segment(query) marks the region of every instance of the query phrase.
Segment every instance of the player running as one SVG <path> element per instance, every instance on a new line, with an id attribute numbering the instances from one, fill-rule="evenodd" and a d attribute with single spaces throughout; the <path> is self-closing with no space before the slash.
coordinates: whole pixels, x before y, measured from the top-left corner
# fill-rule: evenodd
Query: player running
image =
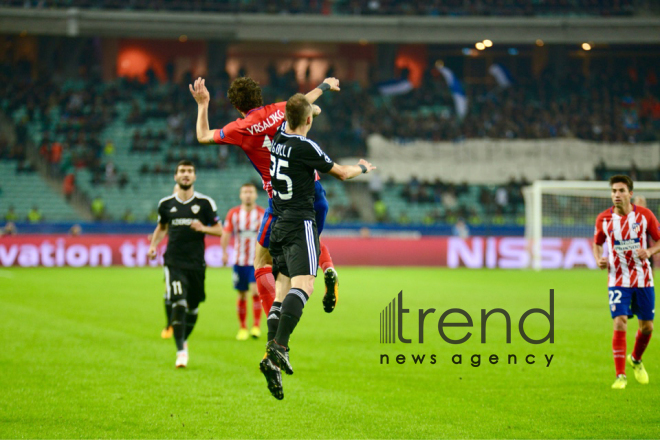
<path id="1" fill-rule="evenodd" d="M 313 123 L 312 106 L 303 94 L 296 94 L 286 102 L 286 120 L 273 140 L 271 155 L 272 198 L 274 213 L 277 219 L 272 229 L 269 249 L 273 262 L 273 272 L 276 282 L 276 298 L 268 315 L 268 332 L 267 357 L 260 362 L 260 369 L 266 378 L 269 390 L 276 399 L 283 399 L 283 393 L 280 368 L 288 374 L 294 374 L 288 357 L 289 338 L 301 318 L 304 306 L 313 292 L 314 282 L 317 272 L 319 254 L 319 241 L 314 207 L 316 170 L 329 174 L 341 180 L 351 179 L 376 168 L 362 158 L 356 166 L 342 166 L 333 162 L 316 143 L 306 137 Z"/>
<path id="2" fill-rule="evenodd" d="M 173 334 L 173 330 L 171 318 L 172 316 L 172 303 L 168 296 L 167 288 L 164 293 L 164 303 L 166 315 L 166 326 L 162 329 L 161 334 L 161 338 L 166 339 L 172 338 Z M 179 187 L 175 182 L 173 189 L 173 194 L 177 194 Z M 149 234 L 148 240 L 150 243 L 154 234 Z"/>
<path id="3" fill-rule="evenodd" d="M 189 85 L 190 92 L 198 104 L 197 137 L 200 143 L 232 144 L 241 147 L 263 180 L 263 188 L 269 193 L 269 205 L 265 213 L 259 230 L 254 263 L 257 288 L 264 310 L 270 310 L 275 296 L 275 284 L 272 272 L 272 259 L 268 251 L 271 228 L 276 219 L 273 214 L 270 167 L 271 163 L 270 154 L 271 140 L 284 119 L 286 101 L 264 106 L 260 86 L 248 76 L 234 79 L 226 95 L 243 118 L 228 124 L 221 129 L 209 129 L 208 112 L 210 97 L 203 78 L 198 78 L 193 85 Z M 338 289 L 338 281 L 337 274 L 327 247 L 321 244 L 320 266 L 324 271 L 326 292 L 323 300 L 324 310 L 329 313 L 333 311 L 337 301 Z M 316 182 L 314 203 L 318 231 L 322 232 L 328 209 L 328 202 L 320 182 Z M 335 78 L 326 78 L 323 83 L 305 95 L 309 102 L 314 103 L 326 90 L 339 91 L 339 81 Z M 314 116 L 318 115 L 321 111 L 318 106 L 313 106 Z"/>
<path id="4" fill-rule="evenodd" d="M 151 259 L 156 258 L 158 245 L 167 234 L 169 238 L 167 248 L 164 256 L 166 292 L 172 304 L 171 321 L 177 352 L 175 368 L 185 368 L 188 362 L 188 346 L 187 341 L 197 321 L 199 304 L 205 300 L 205 263 L 204 256 L 205 250 L 204 235 L 222 236 L 222 225 L 218 223 L 217 208 L 213 199 L 194 191 L 194 183 L 196 179 L 195 167 L 191 161 L 183 160 L 178 163 L 174 177 L 179 188 L 176 193 L 160 200 L 158 208 L 158 223 L 153 234 L 148 254 Z"/>
<path id="5" fill-rule="evenodd" d="M 238 291 L 238 301 L 237 308 L 240 327 L 236 339 L 241 341 L 247 340 L 249 336 L 256 338 L 261 337 L 260 324 L 262 305 L 255 284 L 255 273 L 253 263 L 255 256 L 255 249 L 257 233 L 265 210 L 256 204 L 257 194 L 257 187 L 251 183 L 247 183 L 241 186 L 239 196 L 242 204 L 229 210 L 224 223 L 224 233 L 221 239 L 221 244 L 223 252 L 223 265 L 227 265 L 228 261 L 227 247 L 233 234 L 234 240 L 234 247 L 236 254 L 236 259 L 233 269 L 234 288 Z M 247 311 L 247 301 L 248 291 L 251 295 L 253 304 L 253 325 L 249 333 L 246 325 Z"/>
<path id="6" fill-rule="evenodd" d="M 626 335 L 628 318 L 637 315 L 639 325 L 632 353 L 626 357 L 634 372 L 636 380 L 642 384 L 648 384 L 649 377 L 642 363 L 642 356 L 651 338 L 653 327 L 655 296 L 652 270 L 649 264 L 650 257 L 660 251 L 660 227 L 654 214 L 648 209 L 630 203 L 633 192 L 633 182 L 627 175 L 617 175 L 610 178 L 611 196 L 614 206 L 601 213 L 596 220 L 593 253 L 599 268 L 608 269 L 609 303 L 612 317 L 614 321 L 614 332 L 612 345 L 616 372 L 616 379 L 612 386 L 613 389 L 624 389 L 628 383 L 625 372 L 626 356 Z M 657 242 L 654 246 L 648 248 L 647 233 Z M 603 257 L 603 245 L 607 241 L 608 257 Z"/>

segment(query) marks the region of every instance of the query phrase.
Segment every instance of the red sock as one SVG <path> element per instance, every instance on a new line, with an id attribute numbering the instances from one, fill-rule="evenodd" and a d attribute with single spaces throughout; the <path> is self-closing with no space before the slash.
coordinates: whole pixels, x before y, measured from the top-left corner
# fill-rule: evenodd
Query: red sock
<path id="1" fill-rule="evenodd" d="M 632 354 L 632 358 L 636 361 L 640 361 L 645 350 L 651 338 L 652 333 L 647 334 L 643 334 L 640 330 L 638 330 L 636 336 L 634 348 Z"/>
<path id="2" fill-rule="evenodd" d="M 323 271 L 327 270 L 329 268 L 334 268 L 334 265 L 330 254 L 328 249 L 323 242 L 320 243 L 321 247 L 321 251 L 319 260 L 320 266 Z"/>
<path id="3" fill-rule="evenodd" d="M 253 326 L 255 327 L 259 327 L 260 325 L 261 314 L 262 310 L 262 306 L 261 302 L 259 298 L 259 295 L 255 294 L 252 298 L 253 304 Z"/>
<path id="4" fill-rule="evenodd" d="M 626 331 L 616 331 L 615 329 L 612 342 L 614 360 L 616 372 L 617 377 L 620 374 L 625 374 L 626 343 Z"/>
<path id="5" fill-rule="evenodd" d="M 272 267 L 264 267 L 255 271 L 255 275 L 259 297 L 261 301 L 263 311 L 268 314 L 275 298 L 275 280 L 272 274 Z"/>
<path id="6" fill-rule="evenodd" d="M 238 316 L 241 328 L 247 328 L 246 325 L 246 320 L 247 310 L 246 312 L 247 304 L 247 300 L 239 298 L 237 304 L 237 308 Z"/>

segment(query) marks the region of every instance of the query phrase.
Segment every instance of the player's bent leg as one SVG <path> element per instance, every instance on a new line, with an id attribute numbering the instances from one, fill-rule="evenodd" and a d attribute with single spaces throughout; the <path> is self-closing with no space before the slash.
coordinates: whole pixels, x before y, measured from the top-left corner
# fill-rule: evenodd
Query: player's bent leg
<path id="1" fill-rule="evenodd" d="M 322 302 L 325 313 L 331 313 L 334 309 L 338 300 L 338 275 L 333 263 L 330 253 L 327 247 L 323 242 L 320 242 L 320 248 L 319 265 L 324 273 L 325 293 Z M 325 191 L 319 181 L 315 181 L 315 197 L 314 206 L 317 231 L 320 237 L 323 230 L 329 207 Z"/>
<path id="2" fill-rule="evenodd" d="M 628 364 L 632 367 L 635 378 L 640 384 L 649 384 L 649 376 L 642 362 L 642 356 L 651 339 L 653 328 L 653 320 L 643 320 L 639 319 L 639 328 L 637 332 L 633 351 L 627 358 Z"/>

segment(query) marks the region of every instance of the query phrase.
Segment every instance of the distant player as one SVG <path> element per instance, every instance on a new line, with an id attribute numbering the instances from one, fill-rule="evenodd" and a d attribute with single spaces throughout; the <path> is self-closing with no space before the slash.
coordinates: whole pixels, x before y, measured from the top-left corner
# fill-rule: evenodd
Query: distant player
<path id="1" fill-rule="evenodd" d="M 229 210 L 224 223 L 224 233 L 221 239 L 221 244 L 223 252 L 223 264 L 226 265 L 228 261 L 227 249 L 232 235 L 234 239 L 234 247 L 236 255 L 236 259 L 233 269 L 234 288 L 238 291 L 238 300 L 237 309 L 240 327 L 236 339 L 241 340 L 247 340 L 249 336 L 256 338 L 261 336 L 260 325 L 262 306 L 256 289 L 254 268 L 253 264 L 258 230 L 265 211 L 262 207 L 256 205 L 257 189 L 254 184 L 247 183 L 241 186 L 239 196 L 242 204 Z M 246 322 L 247 316 L 247 302 L 248 292 L 252 298 L 253 314 L 253 325 L 249 333 Z"/>
<path id="2" fill-rule="evenodd" d="M 205 300 L 205 262 L 204 257 L 205 249 L 204 234 L 222 236 L 222 226 L 218 221 L 216 204 L 212 199 L 195 191 L 193 186 L 196 179 L 195 167 L 191 161 L 183 160 L 178 163 L 174 177 L 179 187 L 177 193 L 160 200 L 158 208 L 158 223 L 152 237 L 149 253 L 151 259 L 156 258 L 158 245 L 167 234 L 169 238 L 167 248 L 164 256 L 166 292 L 172 304 L 171 321 L 177 352 L 175 366 L 179 368 L 186 367 L 188 362 L 188 350 L 187 341 L 197 321 L 199 304 Z"/>
<path id="3" fill-rule="evenodd" d="M 632 366 L 637 382 L 648 385 L 649 377 L 642 363 L 642 356 L 650 340 L 653 329 L 655 298 L 652 270 L 648 258 L 660 251 L 660 227 L 654 214 L 646 208 L 630 204 L 633 193 L 633 181 L 626 175 L 617 175 L 610 178 L 611 196 L 614 206 L 601 213 L 596 220 L 593 253 L 599 268 L 608 269 L 609 303 L 612 317 L 614 321 L 613 351 L 616 374 L 616 379 L 612 386 L 613 389 L 624 389 L 628 383 L 625 372 L 626 356 L 626 335 L 628 318 L 637 315 L 639 325 L 632 353 L 627 356 L 628 363 Z M 653 247 L 648 247 L 647 233 L 657 242 Z M 609 257 L 603 257 L 603 243 L 607 243 Z"/>
<path id="4" fill-rule="evenodd" d="M 301 318 L 304 306 L 312 293 L 318 266 L 319 250 L 319 240 L 314 207 L 316 171 L 329 174 L 341 180 L 350 179 L 375 169 L 370 163 L 360 159 L 358 165 L 344 166 L 334 163 L 315 142 L 306 137 L 312 125 L 312 107 L 303 94 L 296 94 L 286 102 L 286 121 L 274 138 L 271 150 L 272 164 L 271 171 L 274 215 L 278 217 L 272 229 L 269 249 L 273 260 L 273 272 L 276 282 L 276 299 L 268 315 L 268 332 L 267 357 L 260 362 L 260 369 L 266 378 L 269 389 L 274 397 L 282 400 L 283 394 L 280 369 L 284 369 L 287 374 L 293 374 L 288 354 L 290 336 Z"/>
<path id="5" fill-rule="evenodd" d="M 208 111 L 210 96 L 203 78 L 198 78 L 193 85 L 189 85 L 190 92 L 198 104 L 197 137 L 200 143 L 230 144 L 239 146 L 244 152 L 262 178 L 264 188 L 272 198 L 270 169 L 271 165 L 270 153 L 271 141 L 284 119 L 286 102 L 282 102 L 264 106 L 260 86 L 248 76 L 234 79 L 227 93 L 229 100 L 243 118 L 230 123 L 220 129 L 209 130 Z M 275 296 L 275 285 L 272 273 L 272 260 L 268 251 L 271 228 L 276 219 L 273 214 L 272 200 L 270 200 L 260 227 L 254 263 L 257 286 L 264 310 L 269 311 Z M 338 295 L 338 278 L 328 248 L 321 244 L 320 266 L 324 271 L 326 290 L 323 302 L 324 310 L 329 313 L 334 310 Z M 316 181 L 314 201 L 317 225 L 320 234 L 323 228 L 328 210 L 328 204 L 323 187 Z M 339 81 L 335 78 L 326 78 L 323 83 L 305 95 L 309 102 L 314 103 L 326 90 L 339 91 Z M 318 115 L 321 109 L 313 105 L 314 116 Z"/>

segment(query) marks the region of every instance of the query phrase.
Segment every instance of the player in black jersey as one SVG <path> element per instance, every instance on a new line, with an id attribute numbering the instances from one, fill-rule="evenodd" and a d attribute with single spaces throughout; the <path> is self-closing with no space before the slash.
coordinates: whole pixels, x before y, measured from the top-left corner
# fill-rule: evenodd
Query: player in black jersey
<path id="1" fill-rule="evenodd" d="M 296 94 L 286 103 L 286 120 L 272 141 L 270 174 L 273 190 L 273 206 L 277 220 L 272 228 L 269 250 L 273 260 L 273 272 L 276 282 L 276 299 L 268 315 L 268 334 L 267 355 L 260 365 L 260 369 L 267 379 L 268 386 L 273 396 L 279 399 L 283 399 L 280 368 L 288 374 L 294 374 L 288 358 L 289 338 L 301 317 L 303 308 L 312 292 L 317 271 L 320 250 L 314 210 L 315 188 L 315 170 L 329 174 L 341 180 L 351 179 L 376 168 L 362 158 L 357 165 L 345 166 L 334 163 L 315 142 L 306 137 L 312 125 L 312 107 L 303 94 Z"/>
<path id="2" fill-rule="evenodd" d="M 158 208 L 158 223 L 152 237 L 149 255 L 152 259 L 156 257 L 158 244 L 168 234 L 168 245 L 164 256 L 166 291 L 172 305 L 172 326 L 177 349 L 176 368 L 187 367 L 188 357 L 187 340 L 197 320 L 199 304 L 205 300 L 205 262 L 204 257 L 205 249 L 204 234 L 222 236 L 222 225 L 219 221 L 215 202 L 209 197 L 194 191 L 194 183 L 196 179 L 195 167 L 191 161 L 184 160 L 178 163 L 174 177 L 179 189 L 172 195 L 160 200 Z"/>

